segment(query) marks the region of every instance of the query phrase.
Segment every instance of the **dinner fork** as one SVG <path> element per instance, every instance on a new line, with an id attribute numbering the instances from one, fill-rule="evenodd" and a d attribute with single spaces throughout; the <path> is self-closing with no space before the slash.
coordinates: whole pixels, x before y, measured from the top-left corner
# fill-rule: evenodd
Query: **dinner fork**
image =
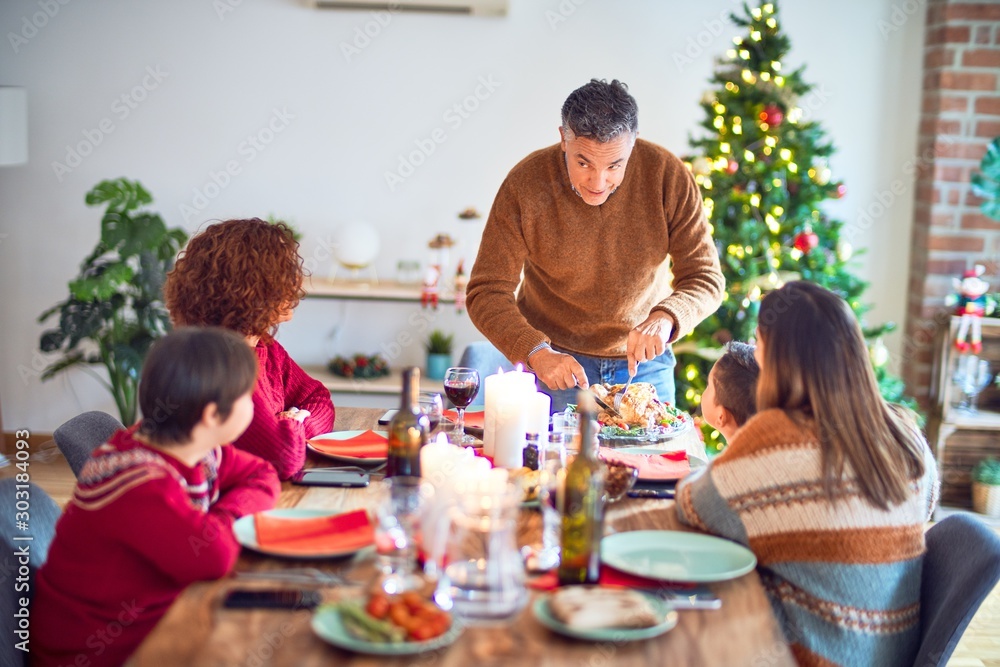
<path id="1" fill-rule="evenodd" d="M 614 403 L 615 411 L 620 413 L 621 404 L 626 393 L 629 387 L 635 376 L 635 374 L 630 374 L 629 378 L 624 388 L 615 397 Z"/>

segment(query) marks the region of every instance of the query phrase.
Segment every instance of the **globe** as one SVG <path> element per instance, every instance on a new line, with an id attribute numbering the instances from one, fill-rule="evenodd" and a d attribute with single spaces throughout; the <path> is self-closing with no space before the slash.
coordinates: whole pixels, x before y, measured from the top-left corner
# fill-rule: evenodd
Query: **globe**
<path id="1" fill-rule="evenodd" d="M 371 264 L 377 257 L 380 249 L 380 239 L 377 231 L 371 224 L 364 222 L 352 222 L 339 226 L 334 235 L 335 253 L 336 259 L 345 267 L 353 271 L 364 268 Z"/>

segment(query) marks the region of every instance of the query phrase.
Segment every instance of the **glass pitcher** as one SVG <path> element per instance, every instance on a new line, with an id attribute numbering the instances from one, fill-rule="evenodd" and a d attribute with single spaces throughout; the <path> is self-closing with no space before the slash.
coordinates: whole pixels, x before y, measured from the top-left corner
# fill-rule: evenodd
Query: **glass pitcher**
<path id="1" fill-rule="evenodd" d="M 524 562 L 518 549 L 516 527 L 522 492 L 516 484 L 507 483 L 502 490 L 486 491 L 472 490 L 459 493 L 451 510 L 451 536 L 445 573 L 454 610 L 467 623 L 486 624 L 508 620 L 520 612 L 527 602 Z"/>

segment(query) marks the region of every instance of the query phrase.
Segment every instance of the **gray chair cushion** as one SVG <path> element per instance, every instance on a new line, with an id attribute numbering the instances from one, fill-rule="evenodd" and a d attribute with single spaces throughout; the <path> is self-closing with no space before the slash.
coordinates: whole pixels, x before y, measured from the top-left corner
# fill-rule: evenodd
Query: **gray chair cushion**
<path id="1" fill-rule="evenodd" d="M 474 368 L 478 371 L 482 382 L 486 376 L 495 374 L 498 368 L 502 368 L 506 372 L 515 368 L 500 351 L 488 341 L 478 341 L 468 345 L 463 352 L 458 365 L 462 367 Z M 469 407 L 471 408 L 485 406 L 485 392 L 484 385 L 482 384 L 479 392 Z"/>
<path id="2" fill-rule="evenodd" d="M 0 647 L 0 667 L 22 667 L 26 662 L 26 654 L 15 647 L 23 639 L 14 634 L 18 627 L 18 619 L 13 615 L 21 609 L 19 601 L 22 596 L 31 599 L 35 587 L 34 576 L 37 570 L 45 561 L 55 530 L 55 525 L 61 513 L 60 508 L 41 488 L 32 483 L 27 484 L 27 489 L 19 488 L 19 483 L 13 478 L 0 479 L 0 578 L 0 634 L 5 638 Z M 16 497 L 17 492 L 27 490 L 27 510 L 18 507 L 18 502 L 26 499 Z M 26 547 L 28 552 L 27 570 L 22 570 L 19 553 Z M 27 529 L 20 528 L 17 522 L 24 519 L 16 514 L 20 511 L 27 511 Z M 32 536 L 30 541 L 14 540 L 18 536 Z"/>
<path id="3" fill-rule="evenodd" d="M 966 514 L 955 514 L 929 528 L 926 536 L 927 550 L 923 565 L 921 592 L 921 643 L 914 666 L 919 667 L 944 666 L 978 608 L 1000 579 L 1000 537 L 978 519 Z"/>
<path id="4" fill-rule="evenodd" d="M 77 476 L 95 448 L 104 443 L 117 431 L 124 428 L 121 422 L 114 417 L 106 413 L 98 411 L 91 411 L 79 415 L 69 420 L 55 430 L 53 437 L 58 447 L 65 457 L 74 473 Z"/>

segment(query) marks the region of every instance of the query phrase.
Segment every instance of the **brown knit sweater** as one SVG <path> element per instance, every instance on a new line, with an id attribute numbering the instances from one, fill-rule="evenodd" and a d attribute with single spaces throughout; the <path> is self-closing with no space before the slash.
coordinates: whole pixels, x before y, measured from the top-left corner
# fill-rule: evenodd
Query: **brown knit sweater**
<path id="1" fill-rule="evenodd" d="M 666 149 L 637 139 L 620 187 L 602 206 L 589 206 L 572 190 L 560 144 L 533 152 L 512 169 L 497 193 L 468 285 L 467 308 L 474 325 L 512 362 L 524 361 L 531 349 L 545 340 L 565 350 L 597 357 L 625 357 L 628 332 L 657 309 L 667 312 L 678 323 L 670 342 L 686 334 L 721 304 L 724 281 L 697 185 L 681 161 Z M 523 283 L 516 293 L 523 268 Z"/>

